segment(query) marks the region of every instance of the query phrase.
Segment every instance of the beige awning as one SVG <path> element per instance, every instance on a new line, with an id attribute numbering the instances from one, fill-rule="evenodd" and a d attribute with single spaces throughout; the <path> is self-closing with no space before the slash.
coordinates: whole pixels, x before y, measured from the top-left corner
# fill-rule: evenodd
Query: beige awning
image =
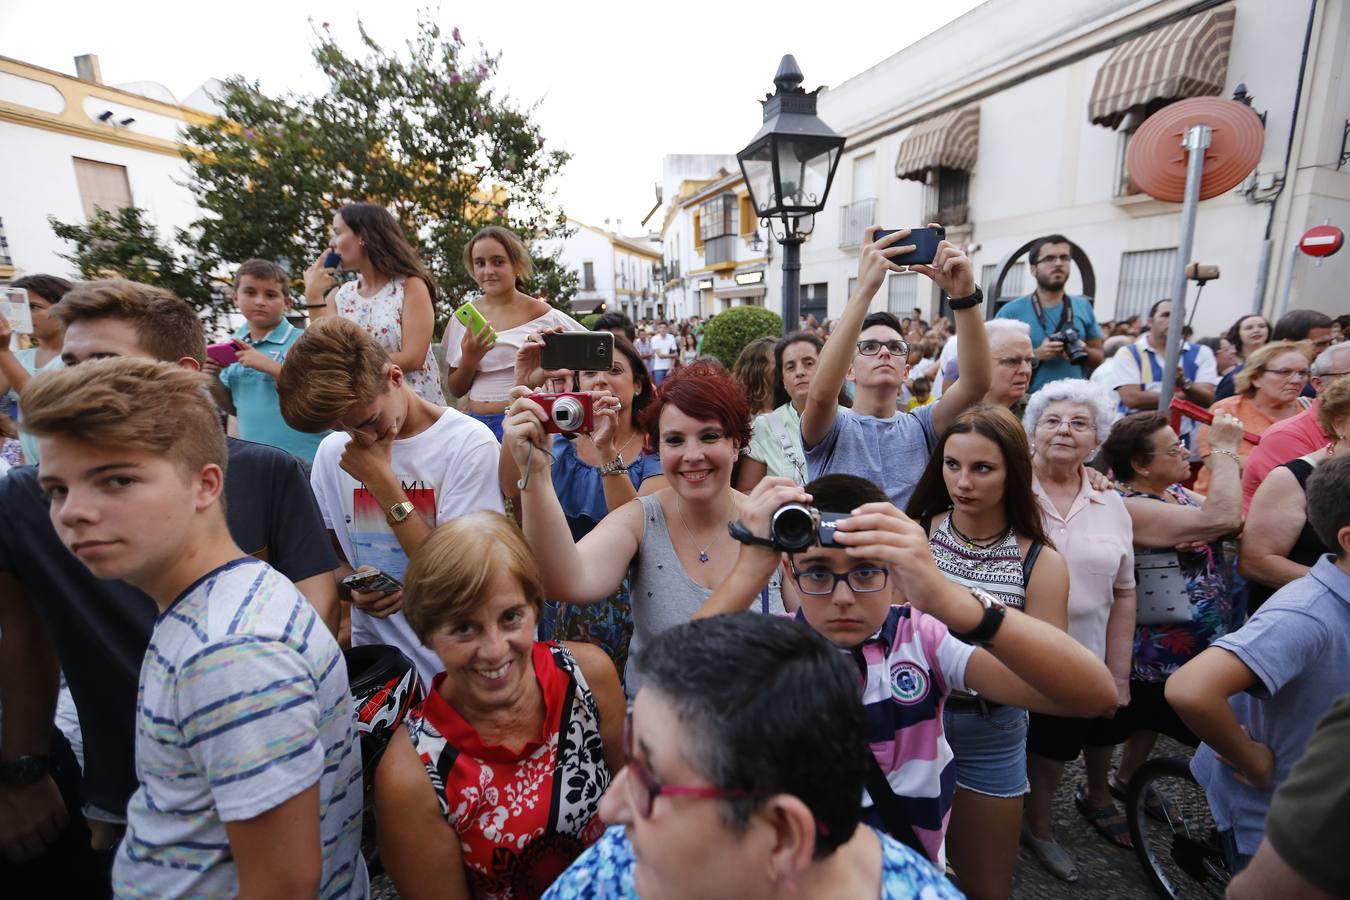
<path id="1" fill-rule="evenodd" d="M 895 171 L 898 178 L 925 181 L 930 169 L 946 168 L 970 171 L 975 166 L 978 150 L 979 124 L 979 106 L 972 105 L 937 116 L 914 127 L 902 143 L 897 158 Z"/>
<path id="2" fill-rule="evenodd" d="M 1225 82 L 1235 18 L 1235 8 L 1228 7 L 1197 14 L 1130 40 L 1112 50 L 1096 76 L 1089 102 L 1089 120 L 1095 124 L 1115 129 L 1132 107 L 1145 106 L 1152 102 L 1222 94 Z"/>

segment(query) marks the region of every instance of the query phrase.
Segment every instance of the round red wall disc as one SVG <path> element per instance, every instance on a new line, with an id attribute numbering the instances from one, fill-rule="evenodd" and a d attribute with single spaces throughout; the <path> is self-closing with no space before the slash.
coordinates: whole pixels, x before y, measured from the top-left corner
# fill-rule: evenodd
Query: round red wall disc
<path id="1" fill-rule="evenodd" d="M 1135 133 L 1127 146 L 1126 167 L 1131 179 L 1137 187 L 1154 198 L 1170 202 L 1181 202 L 1184 197 L 1188 154 L 1181 144 L 1185 134 L 1194 124 L 1207 124 L 1212 132 L 1210 145 L 1206 150 L 1199 199 L 1210 199 L 1239 185 L 1259 162 L 1264 142 L 1264 127 L 1258 115 L 1248 106 L 1237 101 L 1216 97 L 1198 97 L 1172 103 L 1148 118 Z"/>

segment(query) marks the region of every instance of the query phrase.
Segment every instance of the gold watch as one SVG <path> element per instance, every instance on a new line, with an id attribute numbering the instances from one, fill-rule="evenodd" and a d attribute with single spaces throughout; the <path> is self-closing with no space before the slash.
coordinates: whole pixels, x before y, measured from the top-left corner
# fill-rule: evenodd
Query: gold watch
<path id="1" fill-rule="evenodd" d="M 389 525 L 393 526 L 405 521 L 412 515 L 415 510 L 414 504 L 411 501 L 405 500 L 390 507 L 386 513 L 386 519 Z"/>

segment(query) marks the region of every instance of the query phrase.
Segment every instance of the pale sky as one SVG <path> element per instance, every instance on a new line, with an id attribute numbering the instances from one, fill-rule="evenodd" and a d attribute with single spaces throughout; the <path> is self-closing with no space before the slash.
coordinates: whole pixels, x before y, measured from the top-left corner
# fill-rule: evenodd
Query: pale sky
<path id="1" fill-rule="evenodd" d="M 622 220 L 625 233 L 634 234 L 654 201 L 663 155 L 674 153 L 736 153 L 762 124 L 758 100 L 773 90 L 772 79 L 782 54 L 793 53 L 804 73 L 806 89 L 839 84 L 977 6 L 980 0 L 949 0 L 945 3 L 723 2 L 676 0 L 669 2 L 569 2 L 445 3 L 435 6 L 392 0 L 381 3 L 240 0 L 218 4 L 133 0 L 115 4 L 88 0 L 8 0 L 0 6 L 0 55 L 73 74 L 76 54 L 98 54 L 105 84 L 156 80 L 184 99 L 208 78 L 240 74 L 259 81 L 268 93 L 320 91 L 326 85 L 310 57 L 314 24 L 327 22 L 343 47 L 355 52 L 357 19 L 386 48 L 400 47 L 413 35 L 418 8 L 431 8 L 444 30 L 458 25 L 468 46 L 480 43 L 502 55 L 495 83 L 524 105 L 540 104 L 535 116 L 549 142 L 574 154 L 555 186 L 559 204 L 570 216 L 598 226 L 606 219 Z M 951 64 L 956 69 L 971 62 L 954 46 Z"/>

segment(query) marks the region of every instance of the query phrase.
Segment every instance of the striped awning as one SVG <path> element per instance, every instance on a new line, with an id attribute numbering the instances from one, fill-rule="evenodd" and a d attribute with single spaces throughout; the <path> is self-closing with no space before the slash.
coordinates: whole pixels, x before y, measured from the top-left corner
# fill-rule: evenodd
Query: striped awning
<path id="1" fill-rule="evenodd" d="M 971 171 L 977 159 L 979 130 L 979 105 L 972 105 L 937 116 L 914 127 L 902 143 L 897 158 L 895 171 L 898 178 L 925 181 L 929 170 L 937 168 L 946 168 Z"/>
<path id="2" fill-rule="evenodd" d="M 1236 9 L 1228 7 L 1194 15 L 1135 38 L 1113 49 L 1097 74 L 1089 101 L 1089 120 L 1095 124 L 1115 129 L 1133 106 L 1145 106 L 1152 102 L 1221 94 L 1225 83 Z"/>

